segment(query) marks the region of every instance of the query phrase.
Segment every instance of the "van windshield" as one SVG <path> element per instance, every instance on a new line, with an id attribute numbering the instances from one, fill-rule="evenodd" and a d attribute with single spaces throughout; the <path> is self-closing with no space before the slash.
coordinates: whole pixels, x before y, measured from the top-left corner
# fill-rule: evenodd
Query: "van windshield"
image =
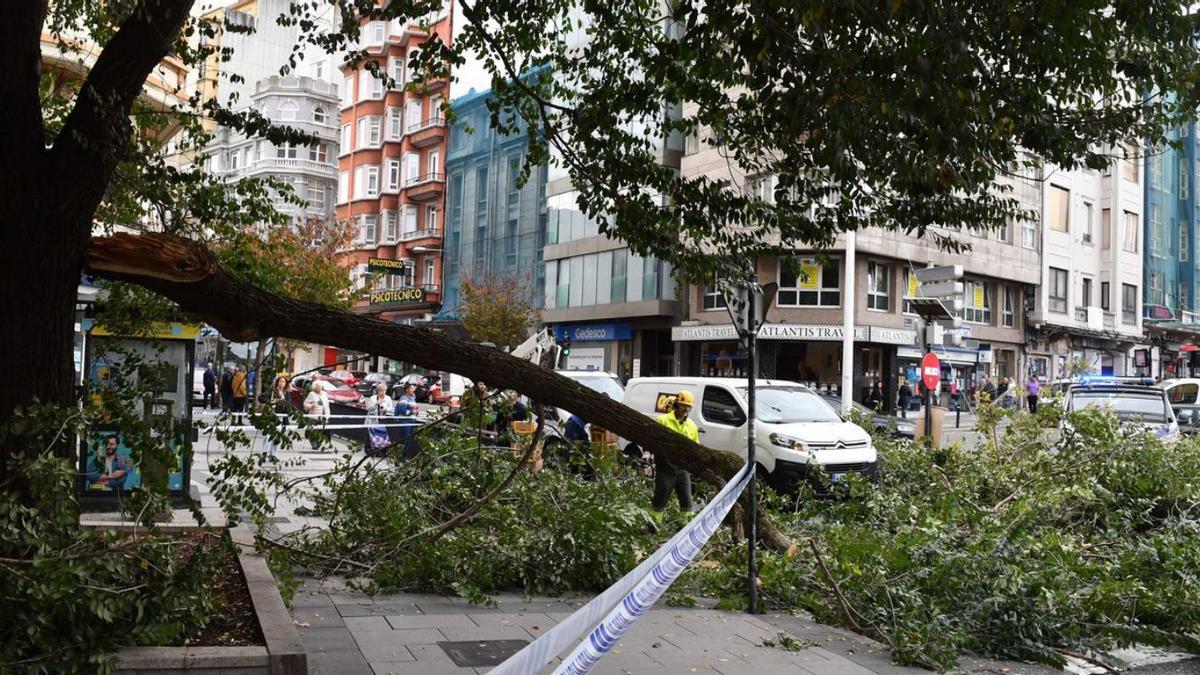
<path id="1" fill-rule="evenodd" d="M 842 420 L 833 409 L 819 397 L 806 388 L 795 386 L 756 386 L 756 419 L 764 422 L 777 424 L 819 422 L 839 422 Z M 743 387 L 738 390 L 743 399 L 747 398 L 747 388 Z"/>

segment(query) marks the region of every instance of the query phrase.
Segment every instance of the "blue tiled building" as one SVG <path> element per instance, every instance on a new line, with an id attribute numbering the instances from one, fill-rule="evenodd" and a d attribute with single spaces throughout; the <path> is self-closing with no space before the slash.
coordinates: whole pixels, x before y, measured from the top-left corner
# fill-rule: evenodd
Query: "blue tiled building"
<path id="1" fill-rule="evenodd" d="M 1150 363 L 1154 375 L 1166 377 L 1200 375 L 1200 360 L 1194 347 L 1200 339 L 1200 315 L 1197 308 L 1200 291 L 1196 245 L 1196 225 L 1200 220 L 1200 208 L 1195 193 L 1197 150 L 1197 125 L 1189 122 L 1170 132 L 1169 136 L 1179 147 L 1148 148 L 1146 159 L 1144 253 L 1144 326 L 1153 345 Z"/>
<path id="2" fill-rule="evenodd" d="M 532 306 L 542 307 L 545 271 L 543 248 L 546 242 L 546 167 L 533 167 L 526 183 L 518 188 L 518 178 L 528 146 L 525 132 L 502 135 L 490 127 L 487 103 L 492 93 L 472 91 L 452 102 L 456 118 L 451 130 L 446 165 L 446 204 L 443 264 L 445 293 L 440 318 L 456 318 L 462 280 L 473 275 L 517 275 L 531 293 Z"/>

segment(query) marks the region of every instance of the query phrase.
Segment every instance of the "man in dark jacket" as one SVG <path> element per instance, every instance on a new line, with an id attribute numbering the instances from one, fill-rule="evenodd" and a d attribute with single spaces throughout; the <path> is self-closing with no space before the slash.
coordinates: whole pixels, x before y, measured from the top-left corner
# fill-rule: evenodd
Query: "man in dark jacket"
<path id="1" fill-rule="evenodd" d="M 913 397 L 913 391 L 907 379 L 903 379 L 901 383 L 898 395 L 901 417 L 905 418 Z"/>
<path id="2" fill-rule="evenodd" d="M 209 361 L 203 374 L 203 407 L 208 408 L 213 407 L 215 403 L 217 373 L 212 363 Z"/>
<path id="3" fill-rule="evenodd" d="M 232 409 L 233 403 L 233 377 L 234 373 L 232 367 L 226 366 L 220 378 L 219 387 L 222 411 L 228 412 Z"/>

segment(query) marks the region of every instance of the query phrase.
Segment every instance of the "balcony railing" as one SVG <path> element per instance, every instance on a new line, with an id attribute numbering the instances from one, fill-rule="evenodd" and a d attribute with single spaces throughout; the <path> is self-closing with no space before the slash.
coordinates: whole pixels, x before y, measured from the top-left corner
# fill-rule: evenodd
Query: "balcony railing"
<path id="1" fill-rule="evenodd" d="M 400 241 L 406 241 L 427 238 L 438 237 L 442 236 L 441 230 L 436 228 L 426 228 L 428 229 L 418 230 L 401 233 L 400 237 Z"/>
<path id="2" fill-rule="evenodd" d="M 409 125 L 407 129 L 407 133 L 410 134 L 429 128 L 445 126 L 446 120 L 440 117 L 434 117 Z"/>
<path id="3" fill-rule="evenodd" d="M 439 291 L 439 284 L 425 284 L 420 287 L 428 293 L 435 293 Z"/>
<path id="4" fill-rule="evenodd" d="M 1088 313 L 1086 307 L 1075 307 L 1074 310 L 1074 319 L 1078 322 L 1087 323 L 1088 319 Z"/>
<path id="5" fill-rule="evenodd" d="M 1111 313 L 1105 313 L 1103 320 L 1103 325 L 1106 330 L 1116 330 L 1116 318 L 1115 314 Z"/>
<path id="6" fill-rule="evenodd" d="M 308 171 L 334 177 L 338 174 L 336 164 L 307 159 L 269 157 L 252 161 L 247 164 L 236 169 L 225 169 L 219 172 L 224 175 L 240 176 L 254 172 L 275 170 L 298 171 Z"/>
<path id="7" fill-rule="evenodd" d="M 425 183 L 436 182 L 440 182 L 444 181 L 444 174 L 435 172 L 407 178 L 404 183 L 405 188 Z"/>

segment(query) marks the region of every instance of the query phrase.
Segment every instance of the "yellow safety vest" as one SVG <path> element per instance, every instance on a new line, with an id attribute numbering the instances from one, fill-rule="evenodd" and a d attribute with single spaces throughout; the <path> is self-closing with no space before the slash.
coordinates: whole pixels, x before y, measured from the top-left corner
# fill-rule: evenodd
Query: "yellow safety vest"
<path id="1" fill-rule="evenodd" d="M 672 430 L 685 436 L 694 442 L 698 442 L 698 429 L 694 422 L 689 418 L 679 421 L 673 412 L 669 412 L 661 415 L 657 418 L 658 423 Z"/>

